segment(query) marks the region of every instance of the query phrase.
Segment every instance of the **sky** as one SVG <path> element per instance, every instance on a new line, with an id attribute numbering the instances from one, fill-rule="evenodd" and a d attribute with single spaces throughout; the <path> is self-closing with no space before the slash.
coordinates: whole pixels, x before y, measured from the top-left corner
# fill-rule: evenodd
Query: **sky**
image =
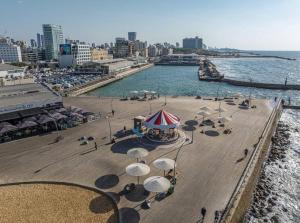
<path id="1" fill-rule="evenodd" d="M 16 40 L 29 40 L 36 37 L 37 32 L 42 32 L 42 24 L 60 24 L 63 28 L 64 38 L 70 38 L 97 44 L 114 42 L 116 37 L 127 37 L 127 31 L 136 31 L 138 39 L 151 43 L 168 42 L 174 44 L 178 41 L 181 46 L 183 38 L 198 36 L 203 38 L 205 44 L 212 47 L 225 48 L 223 47 L 251 50 L 300 50 L 300 0 L 18 0 L 0 0 L 0 35 L 10 36 Z"/>

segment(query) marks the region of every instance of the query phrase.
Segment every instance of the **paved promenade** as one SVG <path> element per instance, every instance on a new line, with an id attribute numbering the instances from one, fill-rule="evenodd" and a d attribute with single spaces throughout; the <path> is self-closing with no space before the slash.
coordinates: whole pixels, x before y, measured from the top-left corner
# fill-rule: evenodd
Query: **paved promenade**
<path id="1" fill-rule="evenodd" d="M 222 210 L 228 201 L 242 173 L 254 145 L 258 140 L 272 110 L 272 103 L 265 100 L 256 100 L 252 102 L 258 108 L 245 110 L 232 103 L 221 102 L 221 106 L 227 110 L 222 116 L 232 117 L 232 121 L 225 124 L 233 130 L 230 135 L 225 135 L 222 128 L 210 129 L 206 134 L 200 133 L 203 128 L 198 125 L 192 125 L 199 108 L 203 106 L 208 106 L 214 109 L 218 109 L 219 103 L 211 100 L 201 100 L 190 97 L 180 97 L 176 98 L 167 98 L 166 110 L 179 116 L 182 121 L 181 129 L 191 140 L 193 132 L 193 142 L 189 141 L 182 148 L 179 154 L 177 170 L 179 175 L 174 194 L 160 201 L 154 201 L 148 210 L 141 209 L 140 204 L 146 198 L 150 198 L 155 194 L 145 195 L 141 192 L 124 196 L 119 194 L 125 185 L 132 182 L 136 182 L 136 178 L 129 176 L 125 173 L 125 167 L 136 161 L 125 154 L 129 148 L 144 146 L 151 152 L 145 159 L 151 170 L 149 175 L 141 178 L 140 183 L 147 177 L 155 175 L 163 175 L 162 171 L 157 170 L 151 163 L 159 157 L 175 158 L 179 144 L 172 146 L 154 146 L 147 144 L 142 145 L 133 135 L 117 138 L 115 145 L 109 144 L 109 133 L 108 122 L 105 118 L 60 132 L 64 139 L 54 144 L 56 133 L 33 137 L 0 145 L 0 183 L 41 180 L 61 181 L 77 183 L 98 188 L 109 193 L 117 202 L 124 222 L 133 223 L 141 222 L 180 223 L 197 223 L 201 218 L 200 210 L 204 206 L 207 210 L 204 223 L 214 222 L 214 214 L 216 210 Z M 94 112 L 101 112 L 104 117 L 111 112 L 111 105 L 115 112 L 115 116 L 111 118 L 112 133 L 116 133 L 126 125 L 129 130 L 133 125 L 133 117 L 140 115 L 148 116 L 151 109 L 153 113 L 164 107 L 164 98 L 150 101 L 120 101 L 116 99 L 89 97 L 64 98 L 64 104 L 78 106 Z M 99 149 L 94 151 L 94 143 L 81 146 L 78 140 L 79 136 L 95 136 Z M 219 114 L 215 112 L 210 118 L 215 121 Z M 248 156 L 243 159 L 245 147 L 249 150 Z M 199 123 L 203 117 L 197 117 Z M 236 105 L 239 100 L 235 100 Z"/>

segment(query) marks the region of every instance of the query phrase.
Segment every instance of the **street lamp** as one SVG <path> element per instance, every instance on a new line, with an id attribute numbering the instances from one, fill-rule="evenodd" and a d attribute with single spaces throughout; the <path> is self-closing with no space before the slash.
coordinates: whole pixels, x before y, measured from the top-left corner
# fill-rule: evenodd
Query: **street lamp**
<path id="1" fill-rule="evenodd" d="M 110 143 L 112 140 L 112 131 L 111 127 L 110 118 L 109 116 L 106 116 L 106 118 L 108 121 L 109 128 L 110 132 Z"/>

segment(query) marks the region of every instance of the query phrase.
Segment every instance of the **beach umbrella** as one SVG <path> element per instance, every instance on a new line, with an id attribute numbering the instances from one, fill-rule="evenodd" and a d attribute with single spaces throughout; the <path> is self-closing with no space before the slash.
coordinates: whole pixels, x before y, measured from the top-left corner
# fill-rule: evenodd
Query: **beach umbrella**
<path id="1" fill-rule="evenodd" d="M 150 170 L 150 167 L 148 165 L 140 163 L 135 163 L 128 165 L 126 168 L 126 173 L 131 176 L 135 176 L 137 177 L 137 181 L 139 185 L 139 177 L 142 176 L 149 174 Z"/>
<path id="2" fill-rule="evenodd" d="M 149 93 L 149 91 L 145 90 L 140 91 L 143 93 Z"/>
<path id="3" fill-rule="evenodd" d="M 210 115 L 210 113 L 206 111 L 200 111 L 196 114 L 203 116 L 203 122 L 206 116 Z"/>
<path id="4" fill-rule="evenodd" d="M 216 110 L 221 113 L 221 112 L 225 112 L 228 111 L 224 108 L 221 107 L 217 109 Z"/>
<path id="5" fill-rule="evenodd" d="M 244 96 L 240 93 L 237 93 L 232 96 L 238 98 L 240 97 L 242 97 Z"/>
<path id="6" fill-rule="evenodd" d="M 138 94 L 139 92 L 135 90 L 134 91 L 130 91 L 131 94 Z"/>
<path id="7" fill-rule="evenodd" d="M 60 113 L 57 112 L 53 114 L 50 116 L 56 120 L 60 120 L 68 117 L 64 115 L 63 115 Z"/>
<path id="8" fill-rule="evenodd" d="M 141 148 L 134 148 L 132 149 L 131 149 L 127 151 L 127 155 L 130 157 L 138 159 L 137 160 L 137 161 L 142 158 L 148 155 L 149 154 L 148 150 Z"/>
<path id="9" fill-rule="evenodd" d="M 219 117 L 218 120 L 219 122 L 223 123 L 231 121 L 232 119 L 228 117 Z"/>
<path id="10" fill-rule="evenodd" d="M 38 125 L 36 122 L 32 121 L 23 121 L 23 122 L 18 124 L 17 127 L 20 128 L 20 129 L 33 127 Z"/>
<path id="11" fill-rule="evenodd" d="M 49 122 L 54 122 L 56 121 L 52 118 L 48 116 L 44 115 L 42 115 L 37 122 L 40 124 L 45 124 Z"/>
<path id="12" fill-rule="evenodd" d="M 164 175 L 165 175 L 165 171 L 169 170 L 174 169 L 174 168 L 176 165 L 175 160 L 167 158 L 160 158 L 156 160 L 153 163 L 154 166 L 159 169 L 164 171 Z"/>
<path id="13" fill-rule="evenodd" d="M 154 176 L 147 178 L 144 182 L 144 187 L 147 191 L 154 192 L 158 193 L 167 191 L 170 187 L 170 181 L 164 177 L 158 176 Z"/>
<path id="14" fill-rule="evenodd" d="M 27 121 L 31 121 L 36 122 L 37 120 L 38 119 L 34 116 L 30 116 L 32 117 L 28 117 L 22 120 L 24 121 L 22 122 Z"/>
<path id="15" fill-rule="evenodd" d="M 62 113 L 67 111 L 65 108 L 61 108 L 57 110 L 57 112 Z"/>
<path id="16" fill-rule="evenodd" d="M 200 108 L 200 110 L 208 112 L 211 112 L 212 110 L 210 107 L 204 106 Z"/>
<path id="17" fill-rule="evenodd" d="M 154 91 L 149 92 L 152 94 L 156 94 L 156 92 Z"/>
<path id="18" fill-rule="evenodd" d="M 0 130 L 0 134 L 4 134 L 9 132 L 14 131 L 18 129 L 17 127 L 10 124 L 8 125 L 4 125 Z"/>
<path id="19" fill-rule="evenodd" d="M 1 122 L 0 124 L 0 128 L 1 128 L 7 125 L 12 125 L 8 122 Z"/>

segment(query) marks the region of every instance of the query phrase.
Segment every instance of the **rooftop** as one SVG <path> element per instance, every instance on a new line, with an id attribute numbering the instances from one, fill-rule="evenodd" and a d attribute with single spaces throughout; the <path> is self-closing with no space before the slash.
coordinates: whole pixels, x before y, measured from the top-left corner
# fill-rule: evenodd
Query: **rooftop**
<path id="1" fill-rule="evenodd" d="M 22 70 L 25 68 L 21 67 L 15 66 L 8 64 L 4 64 L 0 63 L 0 71 L 5 71 L 14 70 L 18 70 L 22 69 Z"/>

